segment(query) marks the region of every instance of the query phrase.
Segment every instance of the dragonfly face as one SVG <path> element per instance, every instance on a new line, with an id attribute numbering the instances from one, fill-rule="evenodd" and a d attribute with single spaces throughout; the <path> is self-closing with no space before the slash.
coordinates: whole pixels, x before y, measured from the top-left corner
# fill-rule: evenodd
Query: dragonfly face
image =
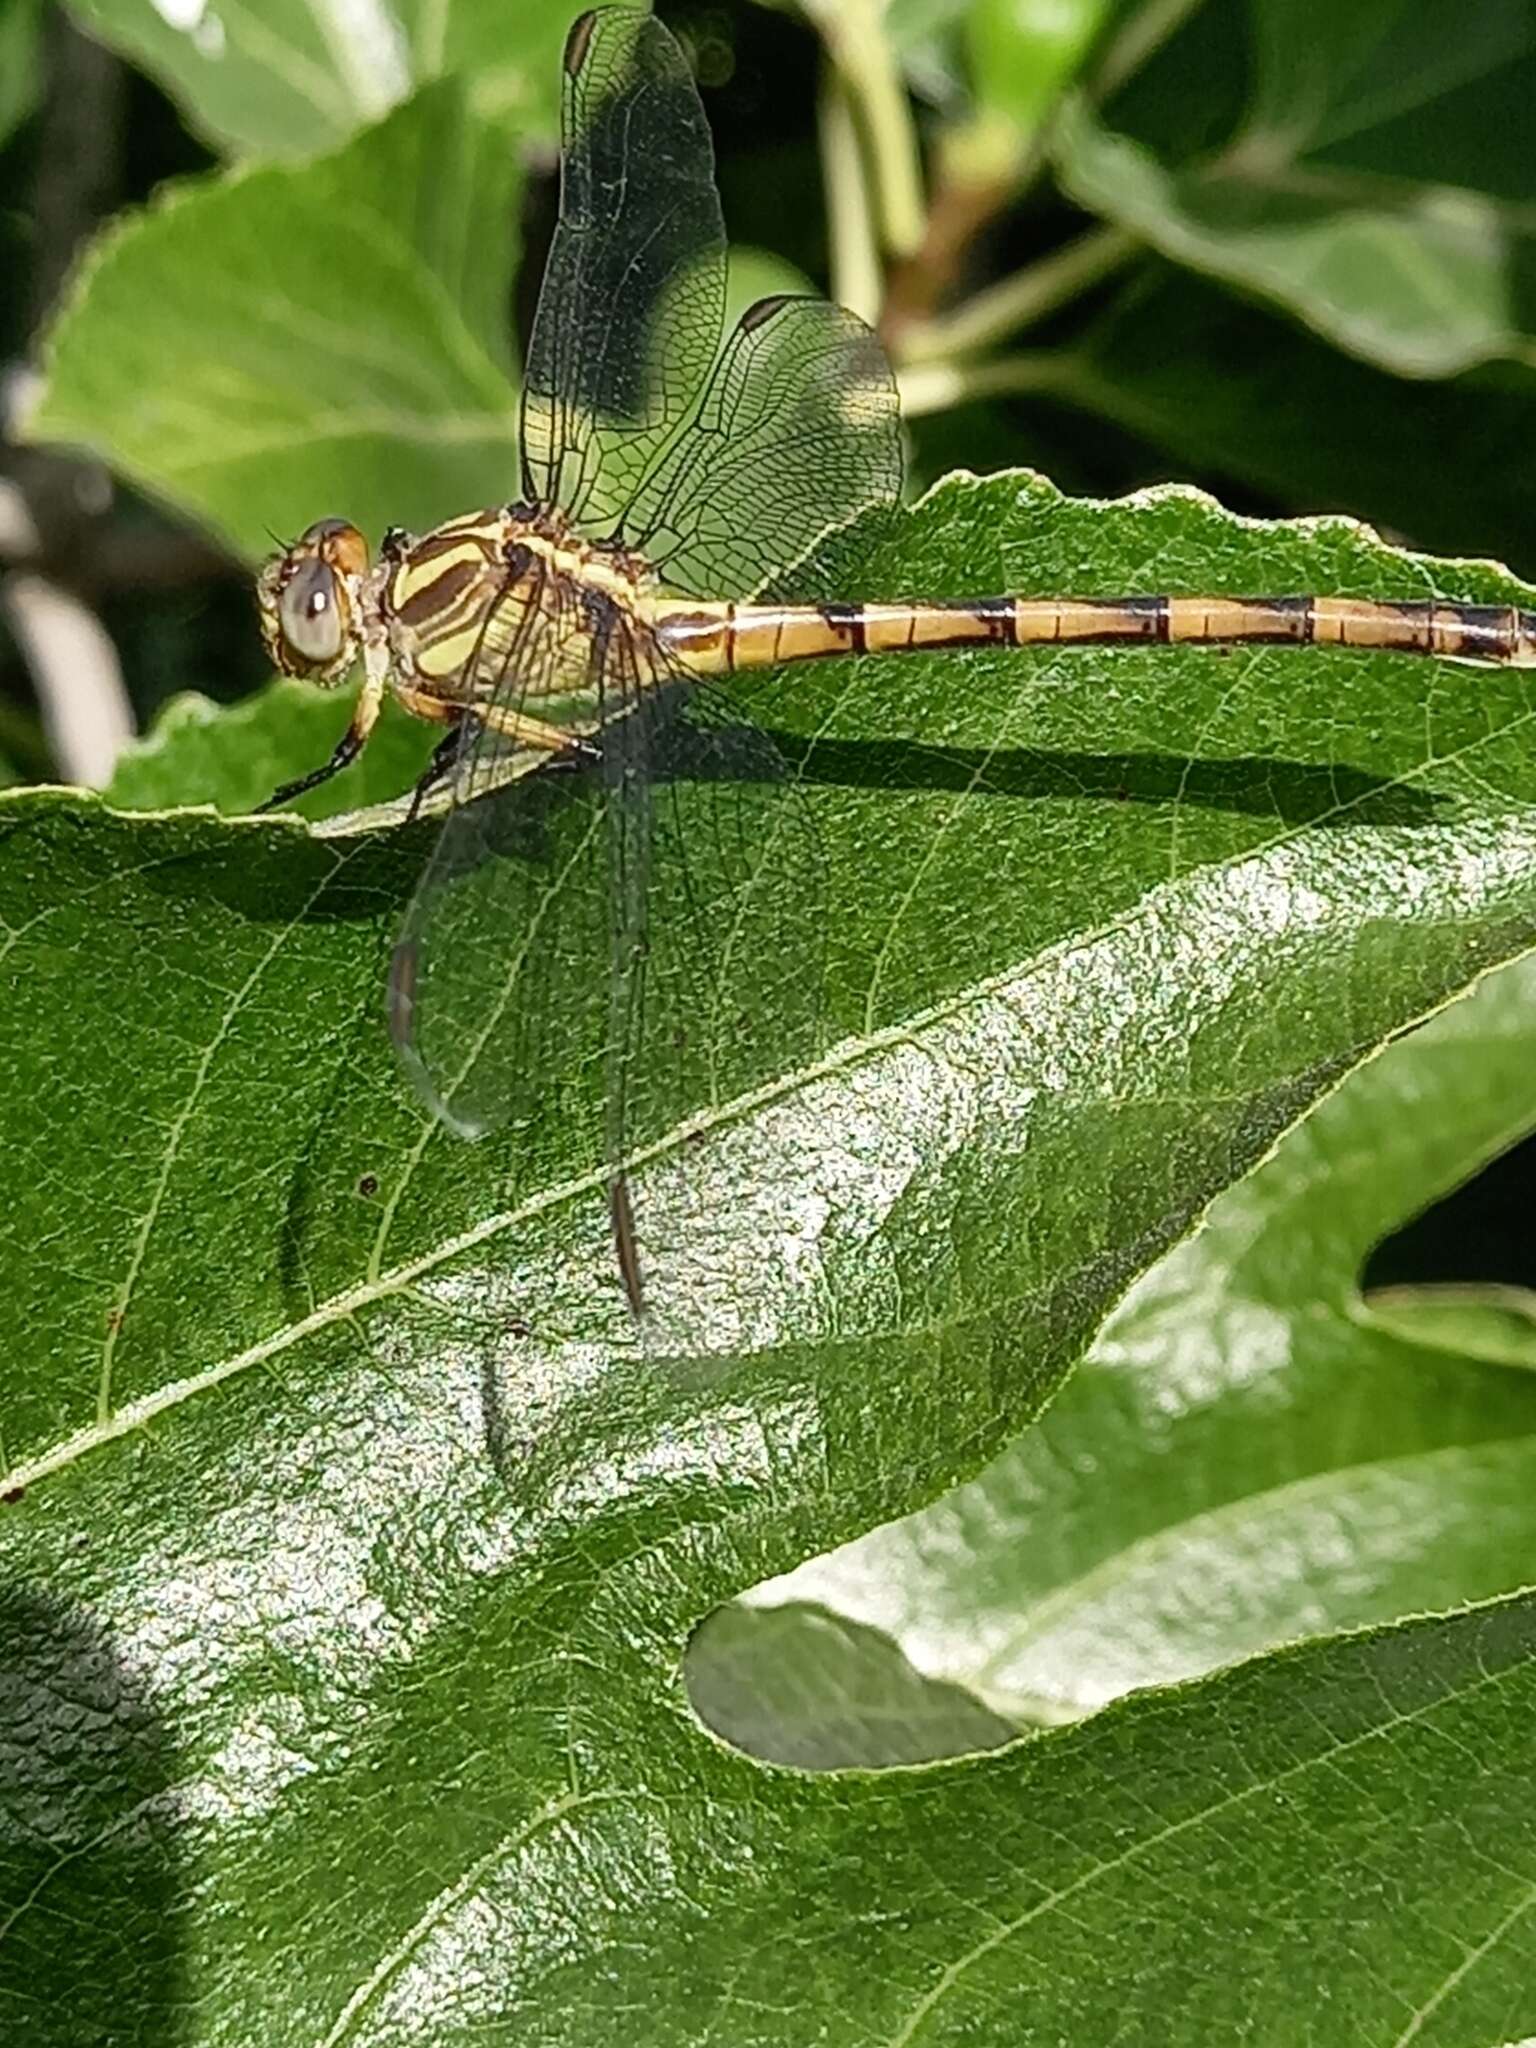
<path id="1" fill-rule="evenodd" d="M 354 665 L 360 648 L 365 581 L 369 570 L 368 546 L 358 529 L 342 519 L 327 519 L 312 524 L 297 542 L 269 560 L 258 579 L 257 594 L 262 634 L 269 658 L 283 674 L 328 687 L 344 682 Z"/>

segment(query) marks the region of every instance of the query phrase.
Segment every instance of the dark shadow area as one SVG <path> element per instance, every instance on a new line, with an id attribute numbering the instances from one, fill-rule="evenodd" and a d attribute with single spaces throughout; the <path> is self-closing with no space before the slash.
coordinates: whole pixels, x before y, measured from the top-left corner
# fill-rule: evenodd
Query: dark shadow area
<path id="1" fill-rule="evenodd" d="M 1502 1284 L 1536 1290 L 1536 1213 L 1530 1194 L 1536 1182 L 1536 1138 L 1534 1134 L 1499 1157 L 1474 1177 L 1377 1245 L 1366 1262 L 1361 1285 L 1366 1292 L 1392 1287 L 1460 1283 Z"/>
<path id="2" fill-rule="evenodd" d="M 654 784 L 727 783 L 947 792 L 982 798 L 1190 806 L 1295 825 L 1410 826 L 1435 823 L 1450 807 L 1444 796 L 1344 764 L 1320 765 L 1258 755 L 1204 761 L 1177 754 L 942 746 L 898 738 L 806 740 L 802 734 L 762 730 L 729 714 L 728 702 L 711 689 L 691 699 L 687 718 L 672 717 L 664 702 L 646 708 L 645 770 Z M 196 848 L 141 870 L 146 884 L 174 895 L 181 889 L 178 870 L 196 864 L 199 890 L 255 923 L 395 921 L 402 915 L 444 824 L 429 818 L 350 840 L 294 843 L 276 834 Z M 604 767 L 559 759 L 464 808 L 476 814 L 478 851 L 511 856 L 538 868 L 550 861 L 552 821 L 573 801 L 595 801 Z"/>
<path id="3" fill-rule="evenodd" d="M 186 2036 L 179 1920 L 182 1890 L 166 1796 L 174 1780 L 174 1748 L 139 1679 L 123 1667 L 110 1637 L 81 1612 L 36 1592 L 0 1589 L 0 2040 L 29 2048 L 170 2048 Z M 24 1499 L 0 1512 L 28 1513 Z"/>
<path id="4" fill-rule="evenodd" d="M 1065 750 L 938 747 L 907 741 L 823 740 L 799 755 L 799 778 L 804 784 L 946 791 L 975 795 L 1050 800 L 1098 800 L 1149 805 L 1180 804 L 1249 815 L 1271 816 L 1286 824 L 1428 824 L 1445 812 L 1446 798 L 1345 765 L 1321 766 L 1265 757 L 1234 757 L 1206 762 L 1177 755 L 1150 753 L 1100 754 Z M 804 745 L 787 735 L 769 736 L 789 755 Z"/>
<path id="5" fill-rule="evenodd" d="M 1206 761 L 1168 752 L 1105 753 L 1043 748 L 998 749 L 930 744 L 902 737 L 806 740 L 802 734 L 756 727 L 733 713 L 728 693 L 713 686 L 688 693 L 686 718 L 665 714 L 653 718 L 647 743 L 651 772 L 657 781 L 791 781 L 800 786 L 947 792 L 986 797 L 1189 806 L 1273 818 L 1284 824 L 1415 825 L 1438 821 L 1451 806 L 1444 796 L 1345 764 L 1322 765 L 1266 756 L 1235 756 Z M 581 788 L 583 776 L 566 775 L 566 788 Z"/>

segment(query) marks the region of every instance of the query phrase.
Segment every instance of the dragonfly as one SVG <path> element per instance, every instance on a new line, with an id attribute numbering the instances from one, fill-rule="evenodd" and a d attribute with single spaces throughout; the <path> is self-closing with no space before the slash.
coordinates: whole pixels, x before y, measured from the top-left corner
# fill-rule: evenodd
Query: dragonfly
<path id="1" fill-rule="evenodd" d="M 389 971 L 389 1025 L 408 1074 L 434 1116 L 468 1138 L 512 1123 L 534 1147 L 541 1119 L 588 1115 L 624 1294 L 637 1316 L 647 1315 L 649 1250 L 630 1188 L 635 1147 L 663 1140 L 689 1104 L 718 1102 L 753 1071 L 789 1070 L 818 1048 L 823 876 L 783 755 L 730 708 L 729 677 L 804 660 L 990 646 L 1325 646 L 1536 666 L 1536 613 L 1501 606 L 1312 595 L 1232 597 L 1162 594 L 798 603 L 767 594 L 829 534 L 897 501 L 903 471 L 896 382 L 876 335 L 851 313 L 815 296 L 767 296 L 726 329 L 726 246 L 706 117 L 682 50 L 650 14 L 603 7 L 575 21 L 564 50 L 560 208 L 529 339 L 521 404 L 520 497 L 414 535 L 391 529 L 375 557 L 350 521 L 322 518 L 264 565 L 257 590 L 264 643 L 279 670 L 327 689 L 362 673 L 351 721 L 328 760 L 268 799 L 279 806 L 339 773 L 366 747 L 387 694 L 442 734 L 412 804 L 446 812 L 405 918 Z M 756 1019 L 767 1018 L 772 1045 L 753 1045 Z"/>

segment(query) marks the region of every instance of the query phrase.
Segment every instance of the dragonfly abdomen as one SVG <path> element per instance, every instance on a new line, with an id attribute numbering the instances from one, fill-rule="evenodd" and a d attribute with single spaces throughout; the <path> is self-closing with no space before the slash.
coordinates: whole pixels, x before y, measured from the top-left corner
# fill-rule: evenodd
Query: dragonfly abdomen
<path id="1" fill-rule="evenodd" d="M 932 650 L 990 643 L 1013 646 L 1147 644 L 1232 645 L 1271 643 L 1395 651 L 1513 666 L 1536 666 L 1536 611 L 1431 600 L 1391 601 L 1311 596 L 1233 598 L 1154 595 L 1111 599 L 1049 599 L 998 597 L 932 602 L 806 605 L 802 606 L 656 604 L 654 622 L 660 638 L 694 671 L 719 674 L 796 660 L 847 654 Z"/>

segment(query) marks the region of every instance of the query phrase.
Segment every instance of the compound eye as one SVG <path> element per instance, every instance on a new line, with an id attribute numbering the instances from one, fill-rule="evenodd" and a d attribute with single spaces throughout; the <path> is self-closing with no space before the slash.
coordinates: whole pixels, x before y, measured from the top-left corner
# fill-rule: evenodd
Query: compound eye
<path id="1" fill-rule="evenodd" d="M 345 641 L 344 594 L 334 571 L 324 561 L 312 560 L 301 564 L 283 588 L 278 605 L 279 626 L 285 643 L 302 662 L 319 667 L 334 663 L 341 655 Z"/>

